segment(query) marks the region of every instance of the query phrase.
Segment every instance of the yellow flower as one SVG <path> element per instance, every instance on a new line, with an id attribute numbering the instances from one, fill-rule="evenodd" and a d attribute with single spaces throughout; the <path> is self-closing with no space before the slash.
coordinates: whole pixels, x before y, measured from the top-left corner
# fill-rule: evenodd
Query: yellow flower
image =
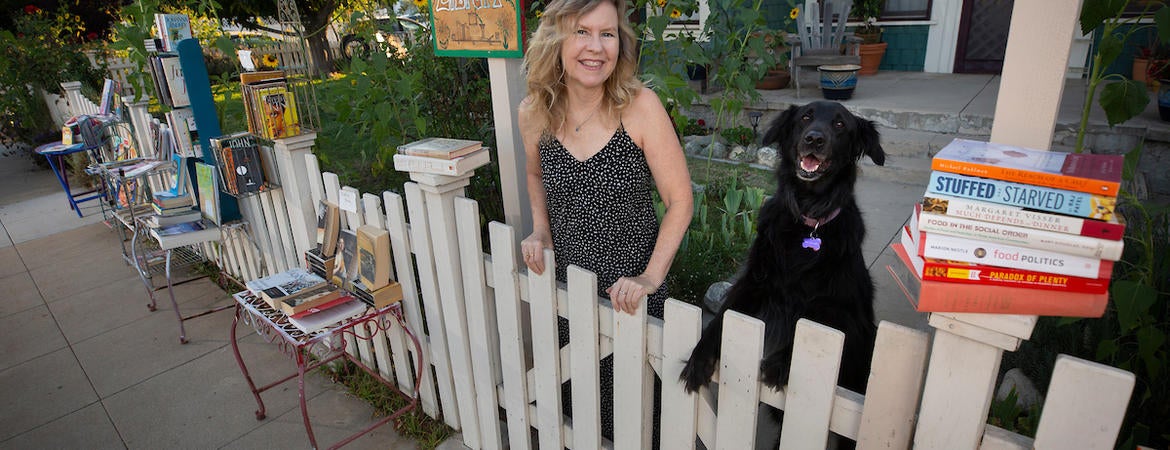
<path id="1" fill-rule="evenodd" d="M 543 11 L 541 10 L 537 10 L 535 14 L 535 18 L 539 20 L 540 19 L 541 19 L 543 15 Z"/>
<path id="2" fill-rule="evenodd" d="M 799 8 L 793 7 L 795 8 L 792 8 L 789 14 L 790 18 L 791 19 L 795 20 L 799 14 Z"/>
<path id="3" fill-rule="evenodd" d="M 423 10 L 429 9 L 428 6 L 429 3 L 428 0 L 414 0 L 414 4 L 420 11 Z"/>
<path id="4" fill-rule="evenodd" d="M 275 67 L 279 62 L 278 58 L 272 54 L 264 54 L 263 61 L 266 66 L 270 66 Z"/>
<path id="5" fill-rule="evenodd" d="M 657 0 L 656 2 L 658 7 L 660 8 L 664 7 L 667 3 L 667 1 L 665 0 Z"/>
<path id="6" fill-rule="evenodd" d="M 670 13 L 670 17 L 673 19 L 677 19 L 681 17 L 682 14 L 680 10 L 676 9 L 672 9 Z"/>

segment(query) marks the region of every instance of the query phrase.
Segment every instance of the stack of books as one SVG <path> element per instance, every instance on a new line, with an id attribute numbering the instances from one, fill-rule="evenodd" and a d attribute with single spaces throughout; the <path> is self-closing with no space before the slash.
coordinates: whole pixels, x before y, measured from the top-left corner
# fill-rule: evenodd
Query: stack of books
<path id="1" fill-rule="evenodd" d="M 254 294 L 264 299 L 269 306 L 287 316 L 291 323 L 306 333 L 310 333 L 333 325 L 364 313 L 367 307 L 364 303 L 356 300 L 347 292 L 328 282 L 323 278 L 302 268 L 296 268 L 244 283 L 247 287 Z"/>
<path id="2" fill-rule="evenodd" d="M 267 140 L 275 140 L 302 134 L 302 128 L 296 98 L 283 71 L 276 71 L 248 72 L 240 74 L 242 92 L 248 124 L 249 132 Z"/>
<path id="3" fill-rule="evenodd" d="M 957 139 L 934 156 L 930 181 L 925 195 L 897 242 L 891 246 L 904 264 L 888 268 L 919 311 L 996 313 L 1085 317 L 1100 317 L 1105 310 L 1113 264 L 1121 258 L 1125 226 L 1115 211 L 1124 158 L 1119 155 L 1073 154 L 1035 150 L 968 140 Z"/>
<path id="4" fill-rule="evenodd" d="M 247 132 L 239 132 L 232 134 L 209 139 L 209 144 L 219 164 L 224 191 L 231 195 L 236 196 L 260 192 L 266 188 L 262 158 L 260 148 L 255 136 Z"/>
<path id="5" fill-rule="evenodd" d="M 482 141 L 447 138 L 433 137 L 401 145 L 397 148 L 397 152 L 394 156 L 394 164 L 395 170 L 406 172 L 425 173 L 452 176 L 459 176 L 472 171 L 477 168 L 490 163 L 490 155 L 488 149 L 482 146 Z"/>

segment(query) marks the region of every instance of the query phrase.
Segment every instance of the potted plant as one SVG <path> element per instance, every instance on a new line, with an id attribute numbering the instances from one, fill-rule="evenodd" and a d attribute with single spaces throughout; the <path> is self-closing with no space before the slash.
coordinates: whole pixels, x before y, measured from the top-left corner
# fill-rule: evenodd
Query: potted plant
<path id="1" fill-rule="evenodd" d="M 877 72 L 879 68 L 888 44 L 882 41 L 882 28 L 877 25 L 877 19 L 881 13 L 884 0 L 862 0 L 855 3 L 855 12 L 861 19 L 861 25 L 854 30 L 854 35 L 861 40 L 859 51 L 862 69 L 857 73 L 861 75 L 871 75 Z"/>
<path id="2" fill-rule="evenodd" d="M 1140 47 L 1134 57 L 1132 71 L 1132 80 L 1145 83 L 1148 89 L 1157 90 L 1160 78 L 1163 78 L 1160 73 L 1164 70 L 1166 65 L 1170 63 L 1170 50 L 1158 44 L 1157 39 L 1152 39 L 1150 44 Z"/>
<path id="3" fill-rule="evenodd" d="M 788 86 L 791 78 L 787 65 L 790 54 L 786 42 L 786 33 L 782 31 L 768 31 L 757 33 L 763 41 L 764 48 L 771 57 L 772 63 L 765 74 L 754 86 L 759 90 L 769 90 L 782 89 Z M 755 58 L 756 64 L 764 64 L 767 60 L 763 58 Z"/>

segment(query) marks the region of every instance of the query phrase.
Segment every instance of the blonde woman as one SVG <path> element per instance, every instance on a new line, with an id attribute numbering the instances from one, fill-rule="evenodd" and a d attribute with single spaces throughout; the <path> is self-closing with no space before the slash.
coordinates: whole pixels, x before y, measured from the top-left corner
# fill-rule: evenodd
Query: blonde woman
<path id="1" fill-rule="evenodd" d="M 693 198 L 685 158 L 670 119 L 657 96 L 636 78 L 636 38 L 626 18 L 626 6 L 623 0 L 554 0 L 544 11 L 538 29 L 530 40 L 524 63 L 527 72 L 528 96 L 520 105 L 519 120 L 527 161 L 527 183 L 533 218 L 533 233 L 521 243 L 528 270 L 542 274 L 546 267 L 542 249 L 554 249 L 557 279 L 564 282 L 568 265 L 576 265 L 597 274 L 599 296 L 610 299 L 616 312 L 631 313 L 645 306 L 649 314 L 661 318 L 665 296 L 664 280 L 692 216 Z M 602 361 L 602 435 L 612 437 L 612 365 L 610 357 Z M 656 189 L 667 209 L 660 225 L 657 219 L 650 190 Z M 560 326 L 561 345 L 568 343 L 567 322 Z"/>

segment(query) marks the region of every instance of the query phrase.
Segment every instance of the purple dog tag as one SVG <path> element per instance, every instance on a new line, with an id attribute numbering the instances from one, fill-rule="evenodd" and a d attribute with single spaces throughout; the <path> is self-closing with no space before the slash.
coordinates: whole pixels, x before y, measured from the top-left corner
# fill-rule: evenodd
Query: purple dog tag
<path id="1" fill-rule="evenodd" d="M 818 237 L 807 237 L 802 242 L 802 248 L 807 248 L 811 249 L 815 251 L 819 251 L 821 246 L 822 240 Z"/>

